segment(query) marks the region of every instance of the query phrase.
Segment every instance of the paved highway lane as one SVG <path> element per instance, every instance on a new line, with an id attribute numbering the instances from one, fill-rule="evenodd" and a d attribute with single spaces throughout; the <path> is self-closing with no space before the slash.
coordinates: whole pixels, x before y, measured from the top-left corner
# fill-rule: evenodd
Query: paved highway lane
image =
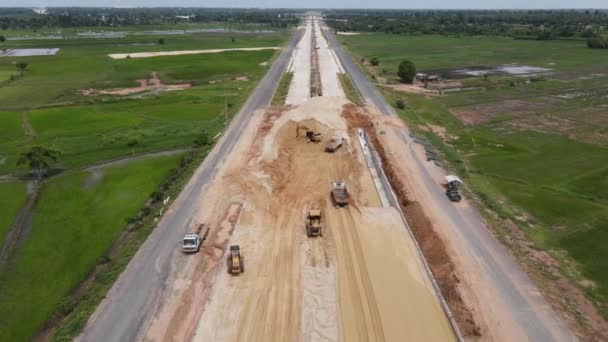
<path id="1" fill-rule="evenodd" d="M 346 53 L 330 30 L 325 30 L 326 38 L 336 54 L 345 70 L 349 75 L 362 98 L 366 103 L 371 104 L 378 108 L 383 114 L 396 116 L 394 109 L 388 104 L 382 95 L 368 79 L 366 75 L 361 71 L 347 52 Z"/>
<path id="2" fill-rule="evenodd" d="M 166 281 L 172 268 L 179 267 L 179 261 L 172 258 L 184 233 L 188 230 L 199 199 L 205 191 L 205 186 L 212 182 L 225 157 L 232 149 L 255 110 L 267 107 L 271 101 L 281 77 L 289 62 L 294 48 L 301 35 L 301 31 L 297 31 L 263 79 L 259 83 L 218 142 L 161 220 L 158 226 L 151 234 L 129 264 L 90 319 L 79 339 L 83 341 L 134 341 L 144 322 L 154 311 L 163 295 Z"/>
<path id="3" fill-rule="evenodd" d="M 541 296 L 536 286 L 502 244 L 496 240 L 484 223 L 480 215 L 475 209 L 461 210 L 455 207 L 446 197 L 442 189 L 432 177 L 427 169 L 427 165 L 417 157 L 414 151 L 414 145 L 407 129 L 395 129 L 394 133 L 410 148 L 399 153 L 408 153 L 410 158 L 414 159 L 418 171 L 428 192 L 432 195 L 433 199 L 453 224 L 454 232 L 463 243 L 473 256 L 480 267 L 479 271 L 484 273 L 495 291 L 510 313 L 514 322 L 520 328 L 530 341 L 571 341 L 576 339 L 568 328 L 553 310 L 546 300 Z M 385 115 L 396 116 L 394 110 L 347 53 L 342 48 L 331 31 L 327 29 L 326 36 L 365 102 L 376 107 Z"/>

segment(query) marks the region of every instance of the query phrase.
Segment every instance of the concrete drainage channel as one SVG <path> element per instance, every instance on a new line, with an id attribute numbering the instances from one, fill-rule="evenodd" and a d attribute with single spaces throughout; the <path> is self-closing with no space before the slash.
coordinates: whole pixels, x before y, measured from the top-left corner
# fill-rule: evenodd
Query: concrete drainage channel
<path id="1" fill-rule="evenodd" d="M 367 163 L 373 178 L 376 189 L 381 199 L 383 207 L 392 207 L 397 210 L 408 232 L 416 247 L 416 251 L 424 266 L 425 271 L 429 277 L 436 295 L 439 299 L 442 308 L 448 319 L 458 341 L 463 342 L 464 339 L 448 305 L 438 286 L 433 274 L 425 258 L 409 224 L 400 206 L 396 196 L 384 171 L 379 155 L 370 143 L 366 133 L 363 129 L 359 128 L 357 132 L 358 139 L 364 154 Z"/>

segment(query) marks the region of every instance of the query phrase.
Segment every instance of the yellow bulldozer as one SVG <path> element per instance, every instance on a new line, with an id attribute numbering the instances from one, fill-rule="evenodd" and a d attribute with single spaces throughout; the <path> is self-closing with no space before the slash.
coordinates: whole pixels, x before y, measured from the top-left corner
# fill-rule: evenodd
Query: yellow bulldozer
<path id="1" fill-rule="evenodd" d="M 321 209 L 312 209 L 308 211 L 306 224 L 307 236 L 310 237 L 322 236 L 321 219 Z"/>
<path id="2" fill-rule="evenodd" d="M 230 248 L 230 252 L 228 260 L 228 272 L 233 275 L 237 275 L 244 272 L 244 267 L 243 258 L 241 254 L 239 245 L 231 245 Z"/>

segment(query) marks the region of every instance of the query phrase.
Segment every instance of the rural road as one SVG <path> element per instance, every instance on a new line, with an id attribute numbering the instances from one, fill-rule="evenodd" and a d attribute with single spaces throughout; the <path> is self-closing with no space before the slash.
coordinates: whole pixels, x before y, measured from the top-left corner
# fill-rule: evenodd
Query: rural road
<path id="1" fill-rule="evenodd" d="M 514 321 L 529 341 L 568 341 L 577 340 L 541 295 L 532 280 L 528 277 L 503 245 L 496 239 L 485 225 L 479 213 L 471 206 L 467 209 L 458 209 L 446 197 L 442 188 L 438 186 L 427 169 L 425 164 L 414 152 L 412 140 L 407 129 L 395 129 L 394 133 L 410 148 L 397 153 L 409 153 L 416 164 L 416 168 L 424 181 L 423 185 L 432 196 L 434 201 L 440 205 L 442 211 L 453 224 L 454 232 L 460 240 L 464 242 L 464 246 L 474 257 L 479 268 L 479 272 L 485 273 L 501 302 L 506 306 Z M 393 109 L 346 52 L 340 46 L 331 30 L 326 30 L 326 36 L 365 102 L 376 107 L 385 115 L 397 115 Z"/>
<path id="2" fill-rule="evenodd" d="M 290 60 L 293 50 L 301 35 L 302 31 L 297 31 L 232 121 L 222 137 L 198 169 L 159 223 L 158 227 L 151 233 L 89 320 L 82 334 L 77 339 L 81 341 L 132 341 L 136 339 L 142 325 L 157 306 L 165 288 L 167 279 L 172 269 L 178 267 L 180 261 L 173 257 L 183 235 L 190 227 L 190 220 L 199 205 L 198 199 L 206 192 L 206 185 L 212 182 L 218 169 L 234 146 L 244 128 L 255 111 L 269 105 L 280 79 Z"/>

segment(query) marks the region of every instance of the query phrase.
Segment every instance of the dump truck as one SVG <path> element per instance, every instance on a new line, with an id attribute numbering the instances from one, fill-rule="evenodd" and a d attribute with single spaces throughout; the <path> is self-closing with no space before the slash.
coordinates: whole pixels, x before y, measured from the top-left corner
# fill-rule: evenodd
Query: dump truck
<path id="1" fill-rule="evenodd" d="M 321 209 L 312 209 L 308 211 L 307 218 L 306 226 L 307 236 L 310 237 L 322 236 L 321 225 Z"/>
<path id="2" fill-rule="evenodd" d="M 240 253 L 240 249 L 239 245 L 231 245 L 230 248 L 230 252 L 228 260 L 228 272 L 233 275 L 238 275 L 244 271 L 243 259 Z"/>
<path id="3" fill-rule="evenodd" d="M 182 251 L 185 253 L 194 253 L 198 252 L 209 231 L 209 227 L 204 223 L 198 225 L 194 231 L 185 234 L 182 240 L 181 245 Z"/>
<path id="4" fill-rule="evenodd" d="M 341 181 L 335 181 L 331 183 L 331 196 L 335 207 L 343 207 L 348 206 L 350 200 L 350 196 L 345 182 Z"/>
<path id="5" fill-rule="evenodd" d="M 339 149 L 342 145 L 345 139 L 335 136 L 328 141 L 327 142 L 325 146 L 325 151 L 328 152 L 332 153 Z"/>

